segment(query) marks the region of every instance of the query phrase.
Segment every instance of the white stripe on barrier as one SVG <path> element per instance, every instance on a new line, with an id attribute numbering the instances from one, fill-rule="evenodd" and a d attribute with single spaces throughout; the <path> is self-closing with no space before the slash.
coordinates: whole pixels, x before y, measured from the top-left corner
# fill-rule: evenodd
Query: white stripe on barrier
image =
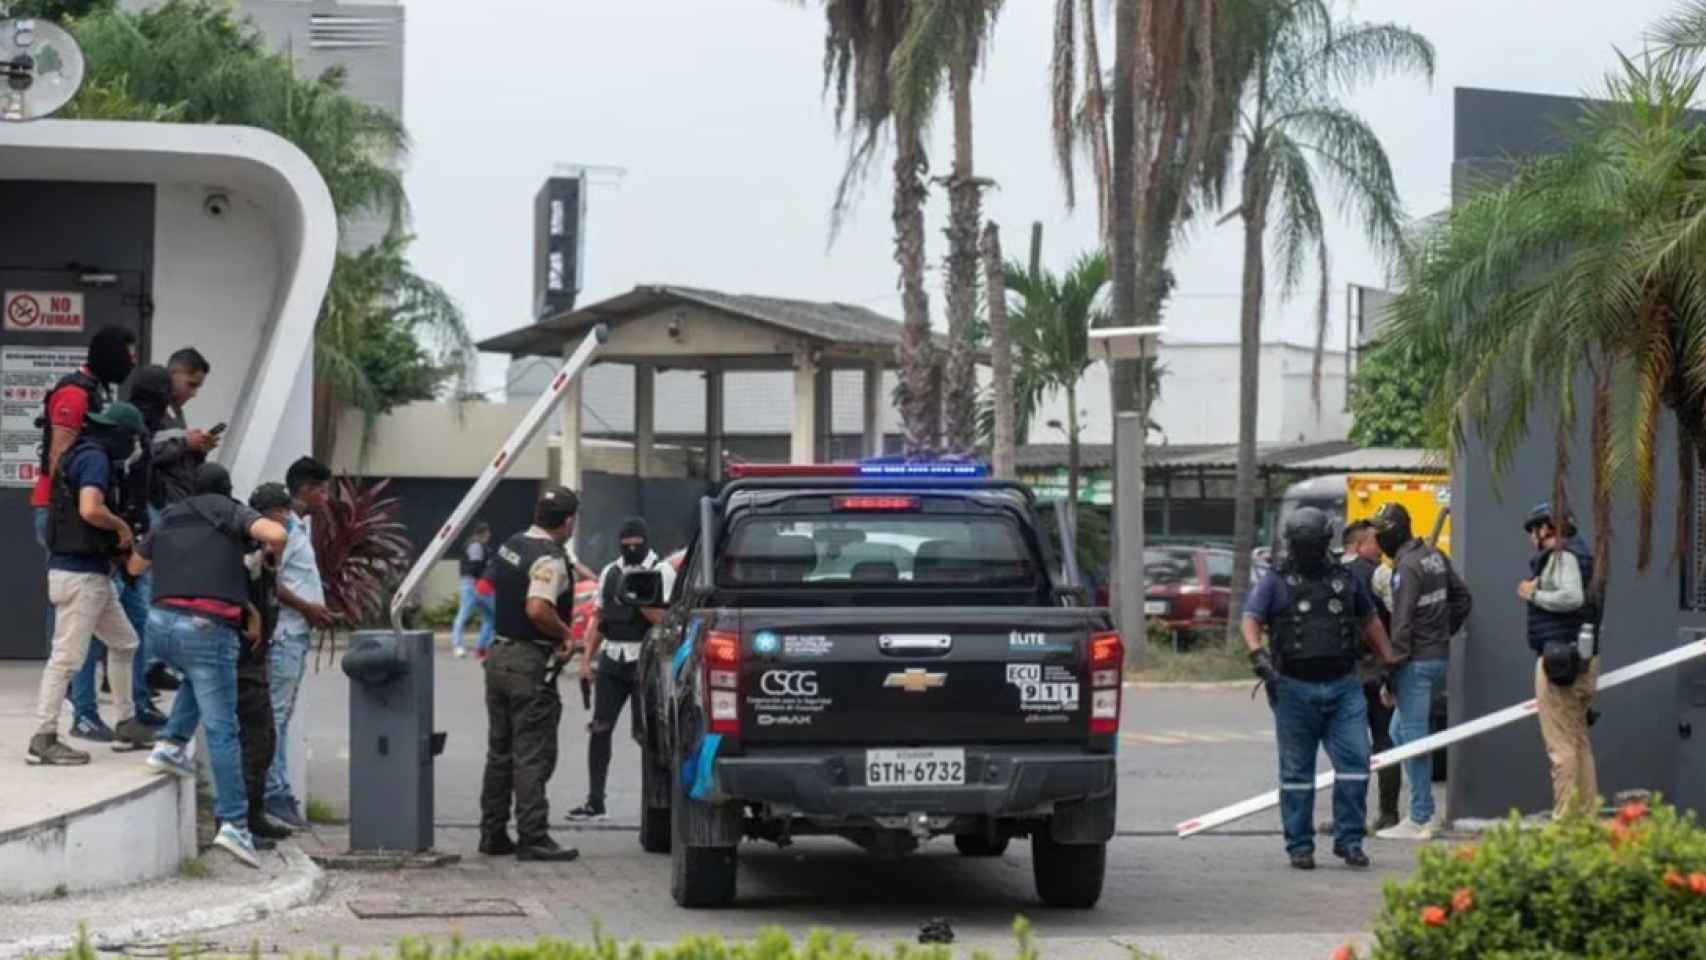
<path id="1" fill-rule="evenodd" d="M 1371 758 L 1370 769 L 1375 770 L 1429 753 L 1441 747 L 1466 740 L 1525 718 L 1537 712 L 1537 703 L 1531 699 L 1375 755 Z M 1706 637 L 1602 675 L 1597 688 L 1603 691 L 1706 655 Z M 1279 805 L 1279 791 L 1270 791 L 1179 824 L 1175 828 L 1180 838 L 1187 838 L 1262 812 Z M 1319 790 L 1332 784 L 1336 776 L 1330 771 L 1317 777 L 1313 788 Z"/>
<path id="2" fill-rule="evenodd" d="M 531 441 L 562 397 L 568 386 L 583 370 L 600 344 L 608 339 L 608 328 L 600 323 L 581 343 L 526 414 L 407 574 L 394 595 L 390 604 L 391 622 L 397 632 L 402 633 L 402 612 L 407 601 L 418 589 L 431 567 L 441 559 L 514 462 L 518 453 Z"/>

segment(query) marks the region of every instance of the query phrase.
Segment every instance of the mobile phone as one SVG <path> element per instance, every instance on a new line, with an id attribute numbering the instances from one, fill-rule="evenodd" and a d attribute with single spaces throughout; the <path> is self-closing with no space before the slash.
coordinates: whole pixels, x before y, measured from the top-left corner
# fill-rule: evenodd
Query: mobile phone
<path id="1" fill-rule="evenodd" d="M 227 428 L 229 424 L 222 422 L 212 427 L 208 432 L 211 435 L 216 437 L 222 434 Z"/>

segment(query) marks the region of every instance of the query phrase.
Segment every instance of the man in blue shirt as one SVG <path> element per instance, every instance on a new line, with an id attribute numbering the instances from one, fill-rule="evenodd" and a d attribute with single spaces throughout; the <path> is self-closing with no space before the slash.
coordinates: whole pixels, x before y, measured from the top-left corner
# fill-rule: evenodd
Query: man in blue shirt
<path id="1" fill-rule="evenodd" d="M 1290 513 L 1285 520 L 1286 559 L 1280 568 L 1268 571 L 1248 598 L 1241 627 L 1256 675 L 1264 681 L 1275 713 L 1280 772 L 1281 813 L 1287 851 L 1294 869 L 1314 869 L 1314 784 L 1317 751 L 1325 747 L 1334 768 L 1334 854 L 1354 868 L 1367 868 L 1370 862 L 1362 848 L 1366 827 L 1369 750 L 1366 703 L 1358 669 L 1364 643 L 1388 666 L 1394 660 L 1370 596 L 1351 572 L 1330 555 L 1331 525 L 1322 511 L 1306 507 Z M 1270 645 L 1262 646 L 1263 629 L 1268 632 Z"/>
<path id="2" fill-rule="evenodd" d="M 113 581 L 115 560 L 132 547 L 134 535 L 130 526 L 110 508 L 116 503 L 125 465 L 136 456 L 145 427 L 141 413 L 129 403 L 108 403 L 99 412 L 87 414 L 83 432 L 55 467 L 45 538 L 49 549 L 48 594 L 54 609 L 54 629 L 49 660 L 43 674 L 36 711 L 38 730 L 30 742 L 26 760 L 33 765 L 86 765 L 91 757 L 58 741 L 60 707 L 70 681 L 87 656 L 91 635 L 104 642 L 109 652 L 109 670 L 118 718 L 112 741 L 114 751 L 137 750 L 154 744 L 151 729 L 135 719 L 132 683 L 132 661 L 139 639 L 125 614 Z"/>
<path id="3" fill-rule="evenodd" d="M 327 503 L 332 474 L 329 468 L 306 456 L 289 466 L 285 483 L 292 502 L 287 541 L 279 564 L 277 590 L 280 607 L 279 621 L 270 647 L 268 667 L 276 734 L 276 750 L 267 780 L 265 807 L 267 815 L 291 828 L 309 828 L 298 799 L 291 792 L 287 754 L 288 729 L 296 707 L 313 629 L 329 628 L 335 620 L 325 605 L 324 589 L 313 544 L 311 517 Z"/>

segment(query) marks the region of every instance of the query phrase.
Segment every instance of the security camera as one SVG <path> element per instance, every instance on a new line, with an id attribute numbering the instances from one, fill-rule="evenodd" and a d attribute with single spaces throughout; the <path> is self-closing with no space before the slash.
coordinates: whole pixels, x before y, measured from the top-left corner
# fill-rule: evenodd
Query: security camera
<path id="1" fill-rule="evenodd" d="M 211 193 L 204 200 L 204 211 L 209 217 L 219 218 L 224 216 L 230 208 L 230 200 L 227 195 L 220 193 Z"/>

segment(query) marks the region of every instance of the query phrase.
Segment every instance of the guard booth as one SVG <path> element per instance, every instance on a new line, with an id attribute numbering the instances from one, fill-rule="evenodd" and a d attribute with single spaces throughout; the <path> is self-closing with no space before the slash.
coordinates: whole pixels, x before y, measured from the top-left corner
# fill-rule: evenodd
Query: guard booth
<path id="1" fill-rule="evenodd" d="M 259 130 L 205 125 L 41 120 L 0 125 L 0 515 L 0 540 L 9 550 L 0 575 L 0 659 L 41 659 L 47 652 L 44 556 L 35 539 L 30 496 L 39 467 L 43 397 L 59 378 L 82 364 L 90 336 L 104 325 L 119 324 L 137 333 L 139 364 L 164 363 L 173 351 L 193 345 L 213 368 L 200 395 L 185 408 L 190 425 L 206 428 L 225 421 L 230 427 L 215 459 L 231 470 L 239 497 L 263 479 L 281 479 L 286 464 L 310 450 L 311 338 L 337 246 L 336 217 L 323 181 L 304 154 L 280 138 Z"/>

